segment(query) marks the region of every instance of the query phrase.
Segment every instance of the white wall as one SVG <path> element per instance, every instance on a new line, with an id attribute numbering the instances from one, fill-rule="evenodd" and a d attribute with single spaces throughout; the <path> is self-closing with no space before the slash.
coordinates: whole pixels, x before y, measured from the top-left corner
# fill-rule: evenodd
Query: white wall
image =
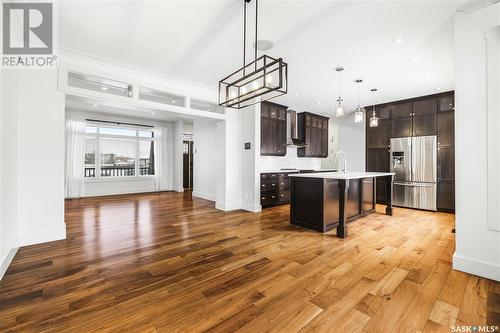
<path id="1" fill-rule="evenodd" d="M 205 120 L 200 120 L 196 119 L 193 124 L 194 146 L 193 173 L 193 196 L 216 202 L 217 194 L 217 170 L 218 163 L 217 158 L 219 157 L 217 153 L 217 122 Z"/>
<path id="2" fill-rule="evenodd" d="M 193 123 L 191 122 L 186 122 L 186 120 L 183 124 L 183 131 L 186 133 L 192 133 L 193 129 Z"/>
<path id="3" fill-rule="evenodd" d="M 227 211 L 241 208 L 241 189 L 242 155 L 243 147 L 241 133 L 240 110 L 226 109 L 226 121 L 217 122 L 217 193 L 216 208 Z"/>
<path id="4" fill-rule="evenodd" d="M 5 116 L 3 120 L 3 140 L 9 139 L 3 142 L 3 154 L 9 158 L 3 163 L 4 189 L 10 196 L 4 196 L 3 205 L 3 215 L 12 233 L 16 234 L 15 247 L 65 238 L 64 207 L 64 96 L 57 91 L 57 70 L 32 70 L 14 70 L 4 71 L 3 98 Z"/>
<path id="5" fill-rule="evenodd" d="M 500 2 L 470 14 L 456 13 L 455 18 L 455 53 L 456 75 L 455 100 L 455 142 L 456 212 L 456 251 L 453 257 L 453 268 L 500 281 L 500 232 L 488 229 L 487 222 L 487 154 L 486 59 L 484 33 L 485 29 L 500 25 Z"/>
<path id="6" fill-rule="evenodd" d="M 322 158 L 297 157 L 297 148 L 293 147 L 287 147 L 287 151 L 286 155 L 282 157 L 268 156 L 260 156 L 259 160 L 259 164 L 261 172 L 278 170 L 282 168 L 312 169 L 320 169 L 322 166 Z"/>
<path id="7" fill-rule="evenodd" d="M 334 160 L 336 152 L 340 150 L 345 152 L 347 156 L 347 167 L 348 171 L 365 171 L 365 152 L 366 148 L 365 139 L 365 122 L 354 123 L 353 114 L 349 114 L 340 118 L 330 118 L 329 123 L 329 154 L 328 158 L 323 160 L 321 166 L 323 168 L 339 168 L 338 163 Z"/>
<path id="8" fill-rule="evenodd" d="M 242 209 L 254 212 L 261 211 L 260 198 L 260 171 L 261 167 L 260 162 L 260 103 L 240 110 L 240 117 L 242 144 L 246 143 L 250 143 L 252 149 L 243 149 L 241 156 L 241 203 Z"/>

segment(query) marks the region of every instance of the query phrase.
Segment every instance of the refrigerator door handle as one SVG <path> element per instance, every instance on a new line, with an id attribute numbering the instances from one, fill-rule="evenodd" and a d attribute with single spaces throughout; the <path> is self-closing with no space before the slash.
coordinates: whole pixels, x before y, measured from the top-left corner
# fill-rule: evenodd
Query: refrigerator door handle
<path id="1" fill-rule="evenodd" d="M 432 185 L 430 184 L 413 184 L 413 186 L 418 187 L 432 187 Z"/>

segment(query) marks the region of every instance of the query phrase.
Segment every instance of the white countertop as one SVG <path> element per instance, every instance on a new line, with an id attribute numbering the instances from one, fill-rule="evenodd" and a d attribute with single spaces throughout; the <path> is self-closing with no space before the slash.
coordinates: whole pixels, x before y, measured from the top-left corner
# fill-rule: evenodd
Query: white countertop
<path id="1" fill-rule="evenodd" d="M 342 172 L 327 172 L 323 173 L 312 173 L 292 174 L 288 176 L 293 177 L 313 178 L 328 179 L 351 179 L 370 178 L 375 177 L 390 176 L 396 174 L 389 172 L 348 172 L 345 174 Z"/>
<path id="2" fill-rule="evenodd" d="M 335 172 L 338 170 L 334 168 L 319 169 L 303 168 L 299 169 L 288 169 L 282 170 L 284 169 L 266 170 L 262 170 L 259 172 L 264 173 L 280 173 L 293 172 L 297 172 L 301 170 L 312 170 L 315 172 L 326 172 L 328 171 Z"/>

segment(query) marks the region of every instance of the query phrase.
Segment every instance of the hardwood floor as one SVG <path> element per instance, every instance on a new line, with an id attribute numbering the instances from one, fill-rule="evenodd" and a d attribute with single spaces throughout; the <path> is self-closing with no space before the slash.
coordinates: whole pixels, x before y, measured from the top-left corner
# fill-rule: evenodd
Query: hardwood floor
<path id="1" fill-rule="evenodd" d="M 289 206 L 274 207 L 257 214 L 240 211 L 226 213 L 215 210 L 211 202 L 191 198 L 189 193 L 162 193 L 80 199 L 66 202 L 67 239 L 20 249 L 0 285 L 0 331 L 87 332 L 92 331 L 139 332 L 231 332 L 237 330 L 244 332 L 417 332 L 449 332 L 452 325 L 499 325 L 500 283 L 452 270 L 451 259 L 454 250 L 453 215 L 395 208 L 394 217 L 383 215 L 384 206 L 376 207 L 381 214 L 373 214 L 350 224 L 349 237 L 345 239 L 336 238 L 334 232 L 322 234 L 289 225 Z"/>

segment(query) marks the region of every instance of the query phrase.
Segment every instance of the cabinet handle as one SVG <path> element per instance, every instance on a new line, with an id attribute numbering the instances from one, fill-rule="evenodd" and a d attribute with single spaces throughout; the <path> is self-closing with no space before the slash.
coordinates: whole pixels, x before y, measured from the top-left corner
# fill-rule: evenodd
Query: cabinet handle
<path id="1" fill-rule="evenodd" d="M 275 186 L 275 184 L 272 184 L 272 186 Z"/>
<path id="2" fill-rule="evenodd" d="M 263 197 L 262 196 L 262 200 L 265 200 L 267 198 Z"/>
<path id="3" fill-rule="evenodd" d="M 262 187 L 266 187 L 267 186 L 263 184 Z"/>
<path id="4" fill-rule="evenodd" d="M 273 198 L 275 198 L 274 194 L 272 197 Z"/>
<path id="5" fill-rule="evenodd" d="M 282 194 L 279 196 L 284 197 L 284 195 Z"/>

